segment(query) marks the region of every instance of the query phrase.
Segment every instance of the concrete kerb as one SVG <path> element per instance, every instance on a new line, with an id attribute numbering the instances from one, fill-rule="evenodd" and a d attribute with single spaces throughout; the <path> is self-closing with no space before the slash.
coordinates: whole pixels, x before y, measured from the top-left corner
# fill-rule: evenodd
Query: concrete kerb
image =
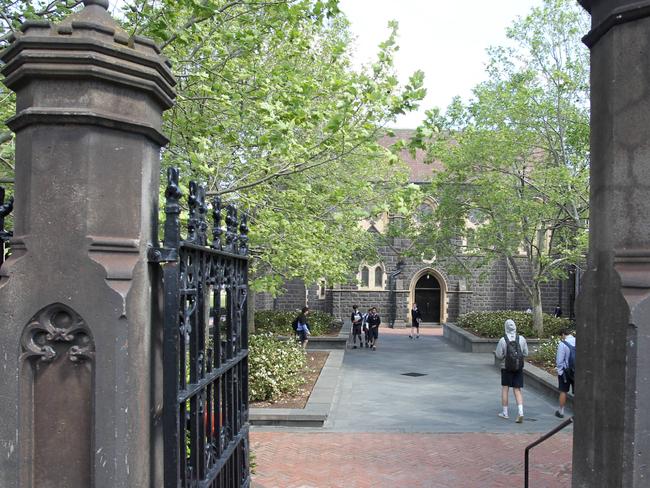
<path id="1" fill-rule="evenodd" d="M 480 353 L 493 353 L 499 340 L 500 339 L 478 337 L 454 324 L 448 323 L 443 323 L 443 336 L 446 340 L 459 347 L 465 352 Z M 536 350 L 542 341 L 538 339 L 527 339 L 529 349 Z"/>
<path id="2" fill-rule="evenodd" d="M 443 336 L 446 340 L 462 349 L 464 352 L 477 353 L 490 353 L 494 355 L 498 339 L 490 339 L 478 337 L 463 329 L 453 324 L 443 324 Z M 550 399 L 557 399 L 559 392 L 557 385 L 557 377 L 538 367 L 526 361 L 524 369 L 525 384 Z M 541 342 L 539 339 L 527 339 L 530 348 L 534 350 Z M 572 409 L 574 395 L 570 392 L 567 396 L 567 406 Z M 494 364 L 497 369 L 500 367 L 500 361 L 494 356 Z"/>
<path id="3" fill-rule="evenodd" d="M 329 355 L 304 409 L 250 408 L 249 418 L 251 425 L 264 425 L 302 427 L 322 427 L 328 417 L 334 396 L 340 377 L 344 354 L 344 350 L 330 350 Z"/>

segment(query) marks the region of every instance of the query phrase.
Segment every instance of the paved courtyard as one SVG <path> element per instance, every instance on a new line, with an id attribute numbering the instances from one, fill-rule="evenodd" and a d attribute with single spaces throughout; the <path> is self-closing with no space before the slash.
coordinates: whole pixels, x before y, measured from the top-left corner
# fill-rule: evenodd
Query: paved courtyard
<path id="1" fill-rule="evenodd" d="M 328 420 L 323 428 L 315 429 L 256 427 L 251 434 L 251 446 L 255 454 L 256 470 L 253 480 L 256 488 L 395 487 L 484 487 L 523 486 L 523 456 L 525 446 L 560 423 L 553 415 L 556 403 L 528 389 L 524 390 L 525 420 L 523 424 L 514 423 L 514 399 L 511 398 L 511 418 L 508 422 L 496 416 L 500 408 L 498 371 L 493 367 L 492 355 L 462 353 L 440 338 L 440 329 L 425 329 L 419 340 L 410 340 L 406 330 L 381 329 L 377 352 L 365 349 L 347 351 L 343 362 L 342 375 Z M 531 460 L 531 487 L 570 487 L 572 437 L 569 429 L 532 450 Z M 423 376 L 405 376 L 404 373 L 417 373 Z"/>

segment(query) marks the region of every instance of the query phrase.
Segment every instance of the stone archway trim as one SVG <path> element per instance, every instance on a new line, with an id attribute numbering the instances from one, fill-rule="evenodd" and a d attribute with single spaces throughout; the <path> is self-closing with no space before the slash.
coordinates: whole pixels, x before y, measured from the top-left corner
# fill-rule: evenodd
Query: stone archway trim
<path id="1" fill-rule="evenodd" d="M 448 290 L 448 283 L 444 276 L 434 268 L 430 267 L 426 267 L 415 273 L 411 279 L 409 287 L 408 308 L 409 314 L 415 298 L 415 290 L 418 280 L 423 276 L 427 274 L 433 275 L 441 285 L 440 310 L 440 323 L 443 323 L 447 321 Z M 411 322 L 410 314 L 407 318 L 407 323 Z"/>

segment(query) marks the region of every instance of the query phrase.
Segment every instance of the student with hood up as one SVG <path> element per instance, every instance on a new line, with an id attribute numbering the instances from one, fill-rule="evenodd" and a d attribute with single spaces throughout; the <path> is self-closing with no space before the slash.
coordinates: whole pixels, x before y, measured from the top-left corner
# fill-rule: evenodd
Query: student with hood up
<path id="1" fill-rule="evenodd" d="M 512 387 L 517 404 L 518 411 L 516 421 L 516 423 L 522 423 L 524 418 L 523 407 L 523 397 L 521 389 L 523 388 L 523 369 L 524 359 L 528 354 L 528 349 L 526 339 L 522 336 L 518 335 L 514 320 L 509 319 L 504 322 L 505 335 L 499 341 L 494 355 L 501 361 L 502 409 L 498 416 L 505 419 L 509 418 L 508 410 L 509 388 Z"/>

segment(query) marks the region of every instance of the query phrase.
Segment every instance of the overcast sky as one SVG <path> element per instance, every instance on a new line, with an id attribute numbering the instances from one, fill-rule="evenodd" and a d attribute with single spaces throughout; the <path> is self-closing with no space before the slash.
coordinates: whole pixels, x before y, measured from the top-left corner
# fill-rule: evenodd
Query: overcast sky
<path id="1" fill-rule="evenodd" d="M 396 69 L 401 81 L 406 81 L 409 75 L 418 69 L 425 71 L 425 83 L 428 93 L 420 111 L 403 116 L 397 121 L 396 128 L 415 128 L 423 117 L 423 110 L 435 106 L 444 109 L 456 94 L 464 98 L 470 97 L 472 87 L 485 79 L 484 69 L 487 61 L 486 48 L 492 45 L 500 45 L 506 41 L 505 30 L 516 17 L 526 15 L 533 7 L 542 5 L 542 0 L 465 0 L 461 1 L 439 0 L 340 0 L 340 6 L 351 22 L 351 29 L 357 38 L 355 59 L 360 63 L 370 62 L 377 51 L 377 45 L 388 36 L 387 22 L 393 19 L 399 22 L 399 50 L 397 54 Z"/>

